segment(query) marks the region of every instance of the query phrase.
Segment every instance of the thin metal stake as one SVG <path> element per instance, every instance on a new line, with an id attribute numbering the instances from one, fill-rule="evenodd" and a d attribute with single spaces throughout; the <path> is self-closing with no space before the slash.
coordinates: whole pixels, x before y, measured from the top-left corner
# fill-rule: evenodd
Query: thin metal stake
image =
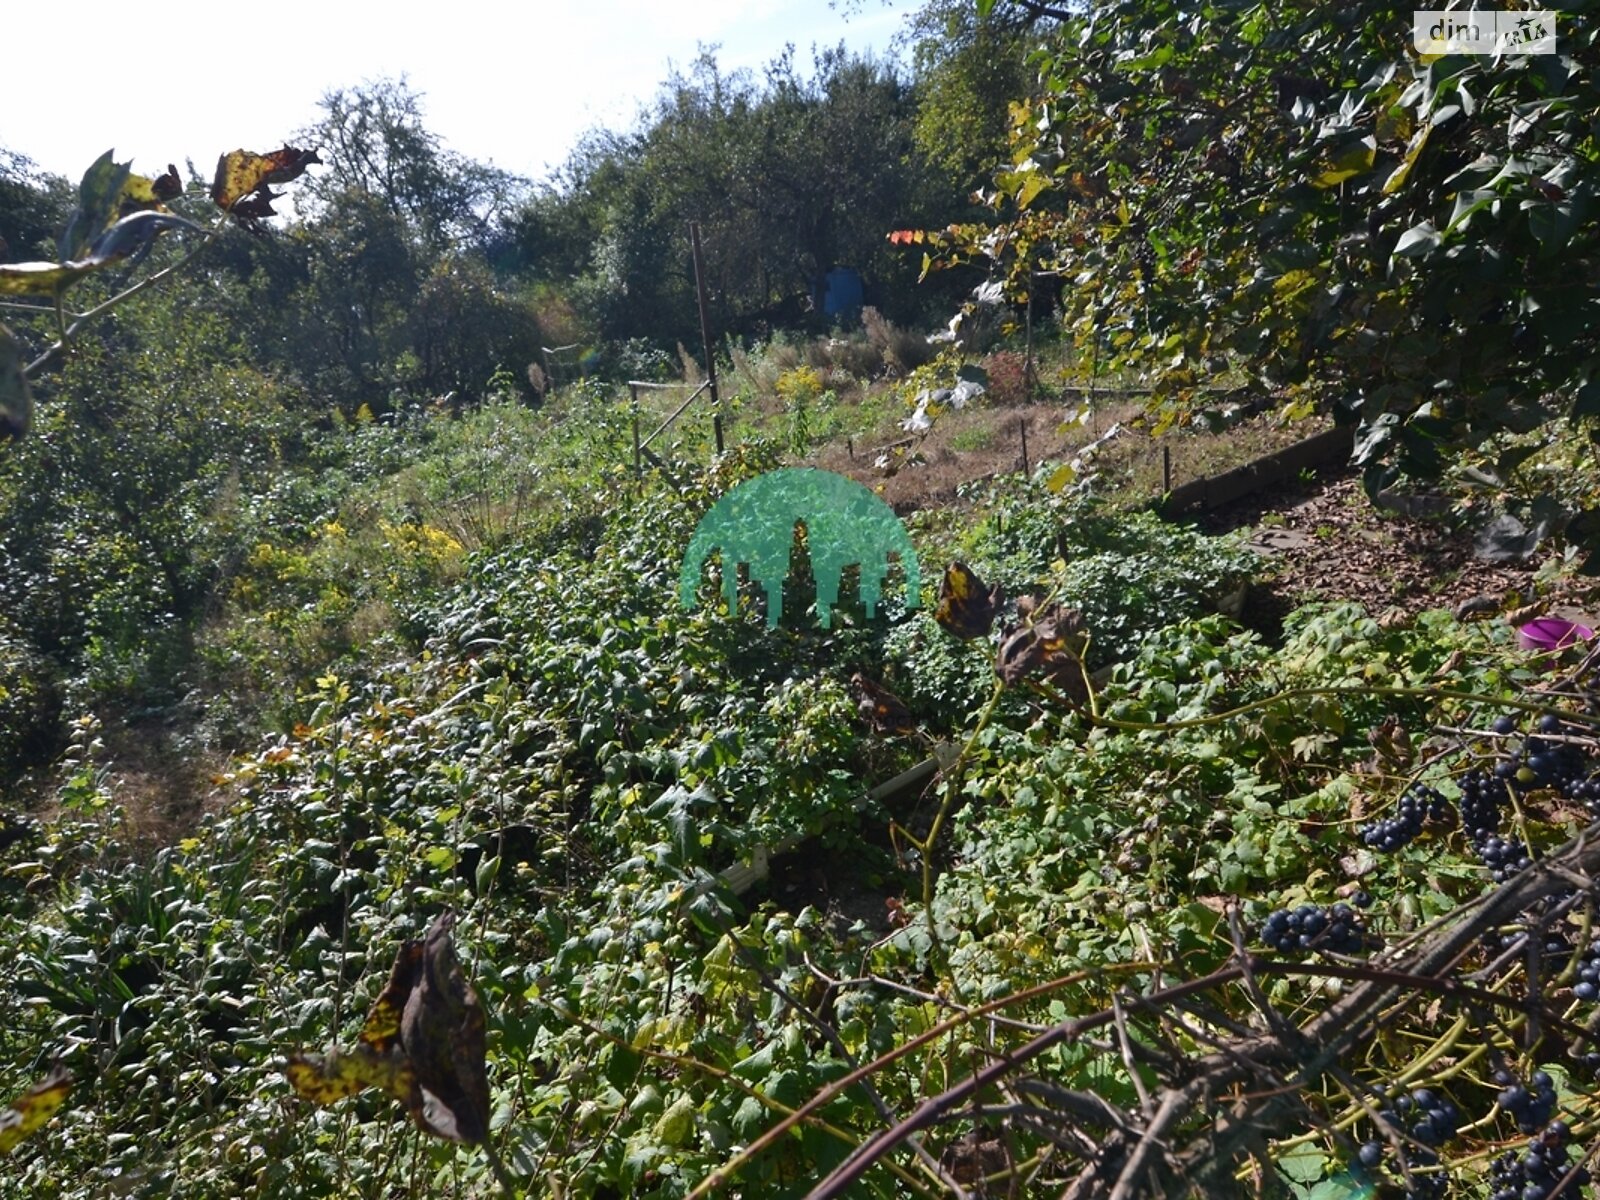
<path id="1" fill-rule="evenodd" d="M 642 475 L 642 459 L 640 437 L 638 387 L 630 382 L 630 391 L 632 398 L 631 412 L 632 416 L 632 432 L 634 456 L 634 466 L 636 475 Z"/>
<path id="2" fill-rule="evenodd" d="M 695 273 L 698 307 L 710 397 L 716 417 L 715 423 L 717 452 L 722 454 L 723 444 L 720 420 L 722 411 L 719 398 L 713 340 L 711 330 L 701 244 L 699 222 L 689 222 L 693 262 Z"/>

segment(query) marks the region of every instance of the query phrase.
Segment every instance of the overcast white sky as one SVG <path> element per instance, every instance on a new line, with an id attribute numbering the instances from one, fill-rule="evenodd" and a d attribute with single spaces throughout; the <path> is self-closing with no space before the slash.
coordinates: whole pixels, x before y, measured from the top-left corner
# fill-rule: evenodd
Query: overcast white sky
<path id="1" fill-rule="evenodd" d="M 0 25 L 0 144 L 73 181 L 108 147 L 148 175 L 191 157 L 205 176 L 219 153 L 235 148 L 274 150 L 317 116 L 316 101 L 329 89 L 404 74 L 424 98 L 427 125 L 454 150 L 537 180 L 562 163 L 582 132 L 597 125 L 625 129 L 668 72 L 668 62 L 687 68 L 701 43 L 718 44 L 723 69 L 762 66 L 792 41 L 800 63 L 809 68 L 812 44 L 886 52 L 905 15 L 921 7 L 920 0 L 864 0 L 849 18 L 823 0 L 548 0 L 519 5 L 478 0 L 393 0 L 382 5 L 334 0 L 269 0 L 263 4 L 148 5 L 82 0 L 61 9 L 40 3 L 6 3 Z"/>

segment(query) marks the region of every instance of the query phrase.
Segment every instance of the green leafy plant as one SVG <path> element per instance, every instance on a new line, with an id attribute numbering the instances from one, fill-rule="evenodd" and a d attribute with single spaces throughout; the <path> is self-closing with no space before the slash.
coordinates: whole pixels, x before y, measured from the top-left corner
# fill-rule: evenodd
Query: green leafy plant
<path id="1" fill-rule="evenodd" d="M 1043 88 L 1013 107 L 1012 144 L 983 195 L 992 212 L 985 220 L 894 236 L 927 248 L 923 271 L 978 263 L 990 272 L 985 298 L 1024 301 L 1041 272 L 1065 280 L 1062 323 L 1097 369 L 1134 371 L 1153 387 L 1152 415 L 1167 423 L 1194 407 L 1219 363 L 1241 364 L 1282 390 L 1291 415 L 1327 408 L 1357 427 L 1355 456 L 1374 495 L 1405 475 L 1437 480 L 1498 436 L 1570 427 L 1580 442 L 1596 416 L 1592 327 L 1574 316 L 1596 299 L 1571 273 L 1596 252 L 1587 214 L 1597 185 L 1588 127 L 1600 103 L 1591 81 L 1596 32 L 1582 20 L 1562 25 L 1559 55 L 1415 57 L 1396 49 L 1412 11 L 1377 3 L 1347 15 L 1306 8 L 1265 17 L 1253 10 L 1211 14 L 1204 39 L 1190 37 L 1180 7 L 1129 1 L 1082 14 L 1030 0 L 977 4 L 985 16 L 1013 9 L 1057 25 L 1036 60 Z M 1594 549 L 1593 496 L 1568 502 L 1542 528 Z M 1495 454 L 1491 473 L 1513 479 L 1530 453 L 1521 447 Z"/>

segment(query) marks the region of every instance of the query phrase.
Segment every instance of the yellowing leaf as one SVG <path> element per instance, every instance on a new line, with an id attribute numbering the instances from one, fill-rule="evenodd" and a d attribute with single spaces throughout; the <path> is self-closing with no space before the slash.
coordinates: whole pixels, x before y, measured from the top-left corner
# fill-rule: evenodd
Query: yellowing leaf
<path id="1" fill-rule="evenodd" d="M 485 1021 L 483 1009 L 460 967 L 451 940 L 453 915 L 445 912 L 434 922 L 424 942 L 403 942 L 386 987 L 369 1011 L 357 1046 L 351 1052 L 334 1049 L 322 1055 L 290 1055 L 284 1071 L 298 1095 L 316 1104 L 330 1104 L 371 1086 L 381 1088 L 400 1100 L 419 1127 L 429 1134 L 458 1142 L 481 1143 L 488 1135 L 489 1095 L 485 1067 Z"/>
<path id="2" fill-rule="evenodd" d="M 292 147 L 286 147 L 268 154 L 262 154 L 240 149 L 219 156 L 210 194 L 215 203 L 226 211 L 233 212 L 240 201 L 259 192 L 265 193 L 269 185 L 289 182 L 299 177 L 309 165 L 321 163 L 314 151 L 305 151 Z"/>
<path id="3" fill-rule="evenodd" d="M 20 263 L 0 264 L 0 294 L 15 295 L 52 295 L 93 270 L 93 266 L 83 263 L 28 262 Z"/>
<path id="4" fill-rule="evenodd" d="M 386 1054 L 399 1045 L 404 1008 L 420 974 L 422 961 L 421 943 L 405 942 L 398 953 L 387 984 L 369 1010 L 359 1037 L 361 1043 L 377 1054 Z"/>
<path id="5" fill-rule="evenodd" d="M 452 869 L 456 864 L 458 857 L 455 851 L 448 847 L 440 846 L 435 846 L 426 851 L 423 856 L 425 861 L 438 870 L 445 871 Z"/>
<path id="6" fill-rule="evenodd" d="M 1312 180 L 1313 186 L 1322 189 L 1330 188 L 1369 171 L 1374 164 L 1376 157 L 1376 140 L 1369 136 L 1356 141 L 1350 142 L 1340 147 L 1328 156 L 1324 170 Z"/>
<path id="7" fill-rule="evenodd" d="M 1059 493 L 1074 482 L 1077 472 L 1069 462 L 1060 466 L 1052 473 L 1046 482 L 1047 489 L 1053 493 Z"/>
<path id="8" fill-rule="evenodd" d="M 348 1053 L 334 1048 L 323 1055 L 299 1054 L 290 1056 L 284 1071 L 296 1093 L 302 1098 L 319 1105 L 330 1105 L 370 1087 L 377 1087 L 404 1101 L 411 1096 L 414 1082 L 409 1064 L 401 1055 L 389 1056 L 380 1055 L 363 1045 Z"/>
<path id="9" fill-rule="evenodd" d="M 118 198 L 117 213 L 122 216 L 141 211 L 167 211 L 163 203 L 182 193 L 182 183 L 175 166 L 169 163 L 167 173 L 154 179 L 141 175 L 130 173 L 124 181 Z"/>
<path id="10" fill-rule="evenodd" d="M 1041 172 L 1032 172 L 1024 177 L 1017 191 L 1015 201 L 1019 209 L 1026 209 L 1048 185 L 1048 180 Z"/>
<path id="11" fill-rule="evenodd" d="M 683 1094 L 657 1120 L 652 1131 L 657 1140 L 669 1146 L 682 1146 L 694 1130 L 694 1119 L 697 1109 L 691 1097 Z"/>
<path id="12" fill-rule="evenodd" d="M 958 560 L 946 568 L 934 617 L 936 622 L 949 633 L 964 641 L 986 636 L 991 629 L 1003 597 L 1000 586 L 988 587 L 970 567 Z"/>
<path id="13" fill-rule="evenodd" d="M 1427 142 L 1432 126 L 1424 125 L 1412 138 L 1403 161 L 1390 175 L 1381 189 L 1385 195 L 1391 194 L 1402 187 L 1418 160 Z"/>
<path id="14" fill-rule="evenodd" d="M 0 1154 L 9 1154 L 20 1142 L 46 1123 L 64 1103 L 72 1083 L 72 1076 L 65 1068 L 57 1065 L 46 1078 L 12 1102 L 9 1108 L 0 1109 Z"/>

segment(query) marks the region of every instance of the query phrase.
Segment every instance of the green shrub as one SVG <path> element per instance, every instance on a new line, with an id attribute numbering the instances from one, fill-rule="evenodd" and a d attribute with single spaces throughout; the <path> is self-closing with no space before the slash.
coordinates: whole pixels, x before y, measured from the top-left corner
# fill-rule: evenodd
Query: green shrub
<path id="1" fill-rule="evenodd" d="M 58 724 L 62 705 L 59 679 L 47 659 L 35 652 L 13 632 L 0 625 L 0 779 L 4 779 L 26 766 L 44 759 L 53 751 L 61 736 Z"/>

